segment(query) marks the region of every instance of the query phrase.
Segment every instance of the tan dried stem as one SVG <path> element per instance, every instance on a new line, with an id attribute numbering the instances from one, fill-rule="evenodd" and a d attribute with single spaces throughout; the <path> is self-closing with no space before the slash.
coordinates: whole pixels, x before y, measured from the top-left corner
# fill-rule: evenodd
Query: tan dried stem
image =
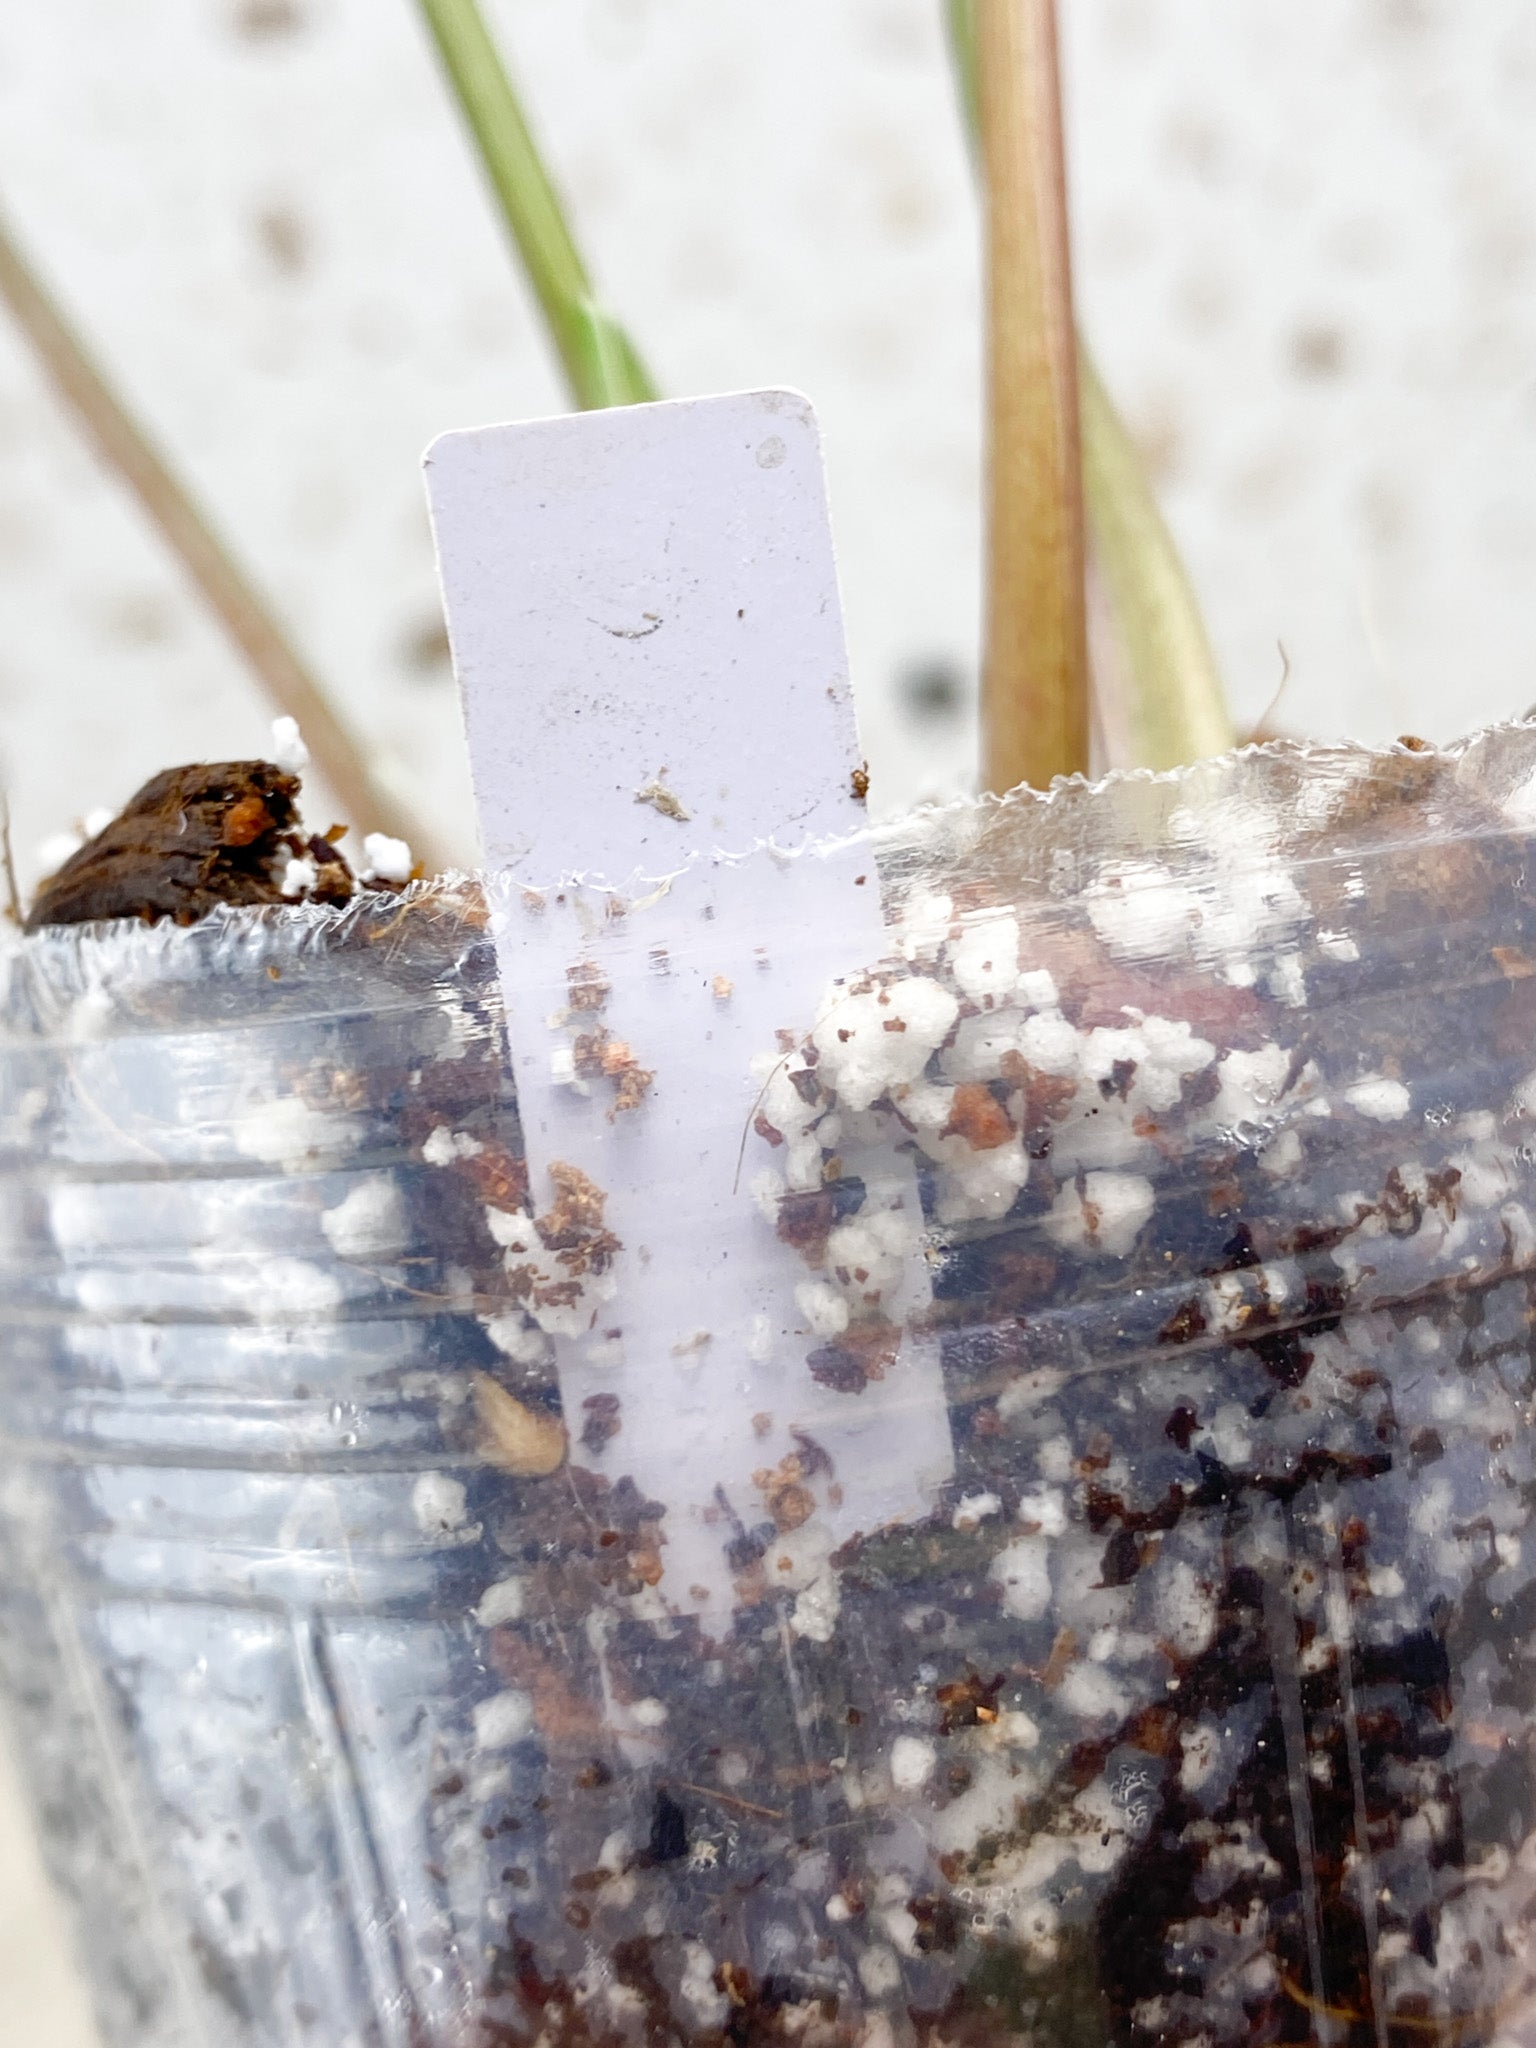
<path id="1" fill-rule="evenodd" d="M 1089 674 L 1084 594 L 1084 534 L 1078 396 L 1056 20 L 1053 0 L 977 0 L 975 23 L 981 148 L 985 187 L 988 290 L 988 566 L 982 714 L 983 783 L 998 792 L 1022 783 L 1044 788 L 1057 775 L 1086 772 L 1089 760 Z"/>
<path id="2" fill-rule="evenodd" d="M 297 719 L 318 771 L 358 832 L 374 829 L 407 839 L 429 872 L 440 865 L 440 857 L 424 828 L 370 771 L 359 748 L 330 707 L 318 683 L 205 515 L 111 386 L 19 250 L 5 222 L 0 219 L 0 293 L 61 396 L 66 400 L 103 459 L 126 483 L 224 627 L 277 712 Z"/>

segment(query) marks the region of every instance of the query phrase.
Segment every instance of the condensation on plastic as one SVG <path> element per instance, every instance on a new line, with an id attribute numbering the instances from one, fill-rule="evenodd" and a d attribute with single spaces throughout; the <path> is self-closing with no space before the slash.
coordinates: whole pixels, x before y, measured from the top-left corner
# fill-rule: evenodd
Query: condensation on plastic
<path id="1" fill-rule="evenodd" d="M 630 1476 L 621 1249 L 603 1244 L 600 1204 L 527 1186 L 484 899 L 473 884 L 171 927 L 45 932 L 9 953 L 0 1050 L 0 1643 L 9 1715 L 113 2048 L 492 2048 L 511 2043 L 1150 2043 L 1520 2041 L 1531 2033 L 1536 1852 L 1532 1270 L 1536 1270 L 1536 729 L 1509 727 L 1443 754 L 1265 747 L 1184 772 L 929 813 L 869 838 L 889 912 L 889 954 L 849 969 L 740 1079 L 741 1187 L 796 1310 L 765 1346 L 702 1346 L 698 1398 L 761 1418 L 761 1467 L 721 1475 L 717 1525 L 735 1605 L 700 1615 L 667 1571 L 667 1504 Z M 848 1531 L 860 1410 L 905 1369 L 937 1374 L 949 1439 L 922 1515 Z M 647 1047 L 650 1092 L 589 1001 L 536 1021 L 618 1143 L 666 1098 L 665 1047 Z M 644 900 L 590 922 L 591 988 L 646 946 Z M 710 1214 L 677 1187 L 656 1192 L 675 1241 L 707 1242 Z M 706 917 L 696 958 L 671 961 L 680 991 L 710 974 Z"/>

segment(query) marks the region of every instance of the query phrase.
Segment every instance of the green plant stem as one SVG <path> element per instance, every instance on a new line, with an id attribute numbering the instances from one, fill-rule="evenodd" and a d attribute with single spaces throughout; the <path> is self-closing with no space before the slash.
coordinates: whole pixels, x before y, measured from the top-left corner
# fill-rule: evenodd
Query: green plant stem
<path id="1" fill-rule="evenodd" d="M 980 117 L 978 86 L 979 69 L 976 28 L 976 0 L 944 0 L 944 5 L 956 86 L 961 101 L 965 130 L 974 164 L 978 150 Z"/>
<path id="2" fill-rule="evenodd" d="M 1096 557 L 1130 675 L 1126 721 L 1135 765 L 1163 771 L 1227 750 L 1235 738 L 1213 652 L 1185 566 L 1159 509 L 1139 451 L 1084 348 L 1079 365 L 1084 490 L 1096 547 Z"/>
<path id="3" fill-rule="evenodd" d="M 1124 722 L 1137 764 L 1162 770 L 1227 749 L 1235 739 L 1220 676 L 1189 577 L 1151 488 L 1140 453 L 1093 363 L 1091 354 L 1079 337 L 1079 410 L 1084 495 L 1100 574 L 1109 598 L 1130 681 Z M 956 80 L 973 155 L 977 152 L 979 125 L 976 0 L 944 0 Z"/>
<path id="4" fill-rule="evenodd" d="M 631 340 L 617 321 L 597 304 L 588 274 L 506 68 L 475 0 L 419 0 L 421 11 L 479 153 L 486 174 L 541 309 L 575 403 L 582 409 L 646 402 L 659 395 Z"/>
<path id="5" fill-rule="evenodd" d="M 357 830 L 377 829 L 405 839 L 430 870 L 439 865 L 439 855 L 421 824 L 400 805 L 371 772 L 358 745 L 334 713 L 315 678 L 202 510 L 111 386 L 23 256 L 4 222 L 0 219 L 0 294 L 61 396 L 68 402 L 97 451 L 133 492 L 247 662 L 274 709 L 298 721 L 316 767 Z"/>

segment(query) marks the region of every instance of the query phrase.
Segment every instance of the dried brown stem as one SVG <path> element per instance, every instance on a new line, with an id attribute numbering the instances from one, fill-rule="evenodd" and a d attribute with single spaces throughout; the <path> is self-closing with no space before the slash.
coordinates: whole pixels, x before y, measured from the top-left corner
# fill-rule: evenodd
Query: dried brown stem
<path id="1" fill-rule="evenodd" d="M 980 127 L 987 215 L 989 476 L 986 650 L 982 708 L 984 782 L 998 792 L 1024 782 L 1043 788 L 1056 775 L 1087 771 L 1089 755 L 1089 678 L 1084 592 L 1084 541 L 1077 374 L 1054 0 L 978 0 L 976 15 Z"/>
<path id="2" fill-rule="evenodd" d="M 423 828 L 374 777 L 310 671 L 194 500 L 113 390 L 21 254 L 4 222 L 0 219 L 0 293 L 57 388 L 104 459 L 127 484 L 225 628 L 275 709 L 298 720 L 316 767 L 358 831 L 376 829 L 407 839 L 429 871 L 440 864 Z"/>
<path id="3" fill-rule="evenodd" d="M 0 856 L 3 860 L 6 893 L 5 916 L 18 929 L 24 922 L 22 903 L 18 886 L 13 850 L 11 817 L 8 793 L 0 791 Z"/>

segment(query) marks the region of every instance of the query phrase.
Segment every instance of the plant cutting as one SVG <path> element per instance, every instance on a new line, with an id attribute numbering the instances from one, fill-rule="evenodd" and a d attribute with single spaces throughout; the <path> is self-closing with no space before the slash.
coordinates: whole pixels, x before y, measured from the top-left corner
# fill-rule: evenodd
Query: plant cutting
<path id="1" fill-rule="evenodd" d="M 466 0 L 423 0 L 584 414 L 444 436 L 427 472 L 487 858 L 482 878 L 417 879 L 385 848 L 361 888 L 297 825 L 293 768 L 234 763 L 152 787 L 55 879 L 7 960 L 0 1098 L 15 1221 L 4 1267 L 6 1681 L 58 1874 L 92 1924 L 102 2023 L 125 2043 L 660 2044 L 1358 2041 L 1519 2039 L 1532 1996 L 1530 1271 L 1533 737 L 1515 726 L 1447 750 L 1268 747 L 1087 783 L 1086 528 L 1119 626 L 1143 744 L 1220 733 L 1220 698 L 1184 578 L 1072 327 L 1050 8 L 989 0 L 954 21 L 974 69 L 988 220 L 992 406 L 988 775 L 1039 783 L 871 828 L 852 723 L 812 412 L 784 391 L 662 404 L 591 287 L 493 46 Z M 192 838 L 196 894 L 172 858 Z"/>

